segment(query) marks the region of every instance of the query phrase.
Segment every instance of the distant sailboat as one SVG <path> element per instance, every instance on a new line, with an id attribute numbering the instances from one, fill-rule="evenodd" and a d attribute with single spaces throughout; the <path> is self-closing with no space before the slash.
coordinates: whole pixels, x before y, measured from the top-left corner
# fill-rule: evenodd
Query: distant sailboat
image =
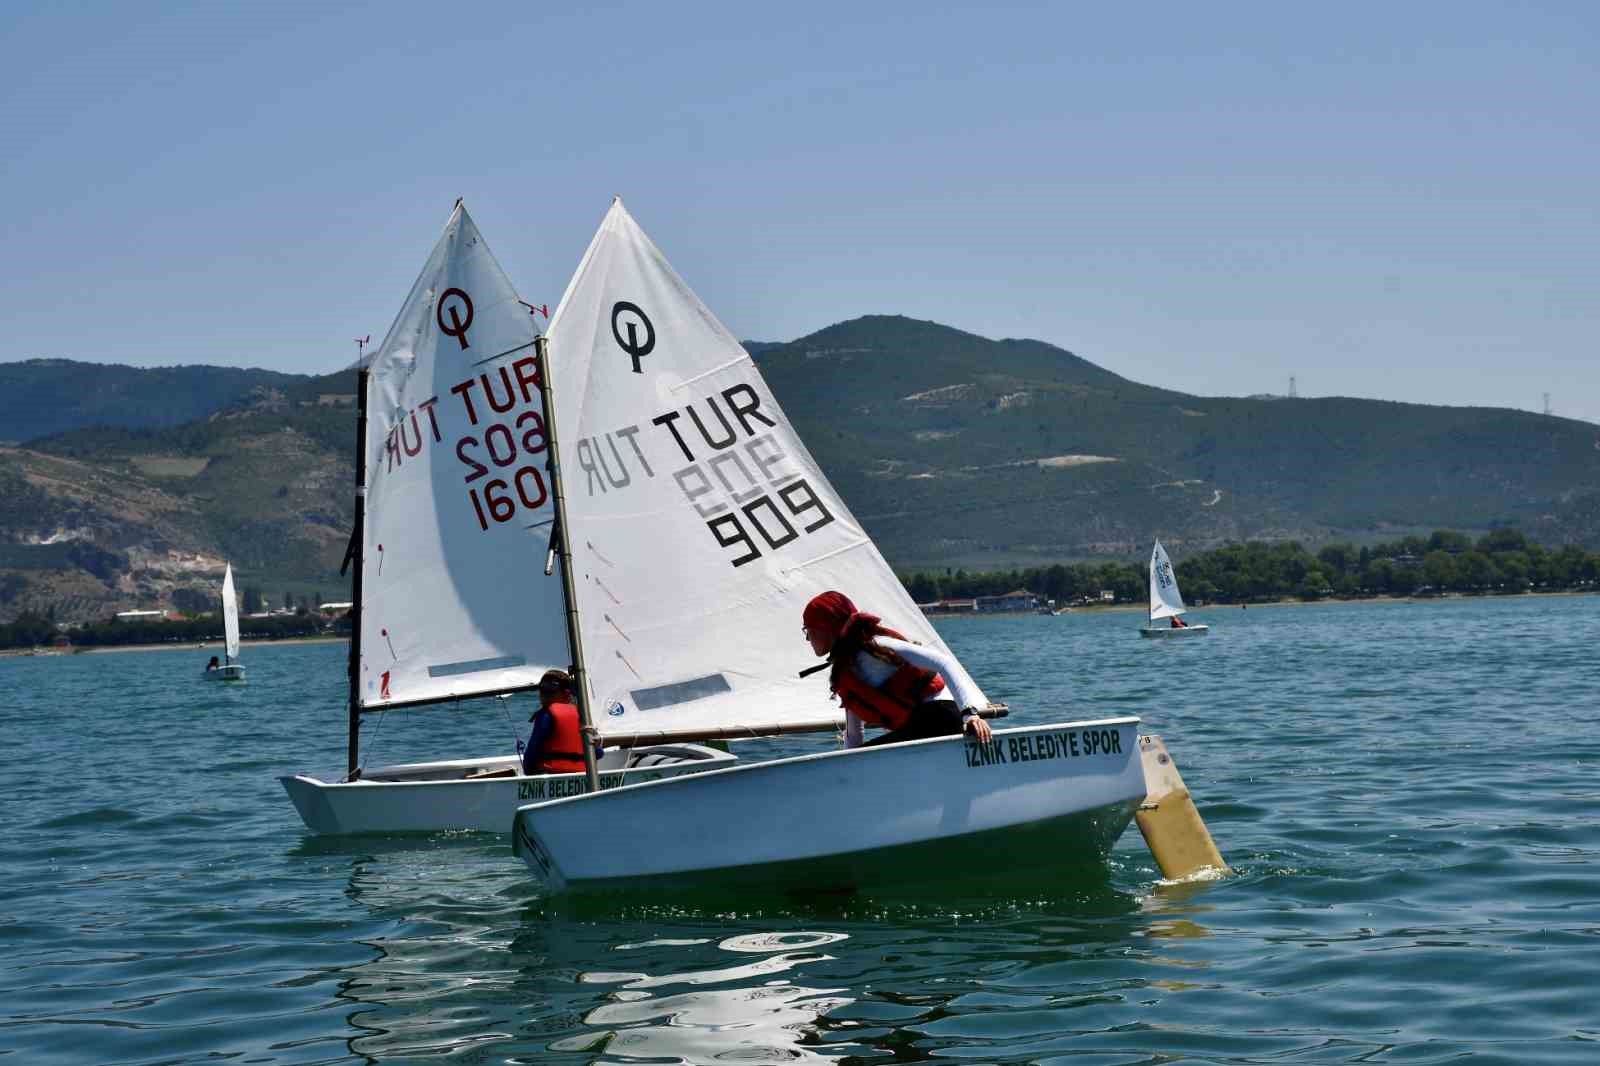
<path id="1" fill-rule="evenodd" d="M 236 598 L 230 563 L 226 568 L 221 593 L 221 603 L 225 637 L 224 659 L 221 665 L 207 668 L 206 675 L 208 679 L 230 682 L 236 682 L 245 680 L 245 670 L 237 661 L 240 643 L 237 596 Z"/>
<path id="2" fill-rule="evenodd" d="M 1165 550 L 1156 539 L 1150 561 L 1149 614 L 1147 626 L 1140 629 L 1141 636 L 1148 638 L 1206 634 L 1209 627 L 1203 624 L 1183 624 L 1180 618 L 1187 610 L 1179 590 L 1174 570 Z M 1158 627 L 1155 623 L 1162 619 L 1173 619 L 1167 626 Z"/>

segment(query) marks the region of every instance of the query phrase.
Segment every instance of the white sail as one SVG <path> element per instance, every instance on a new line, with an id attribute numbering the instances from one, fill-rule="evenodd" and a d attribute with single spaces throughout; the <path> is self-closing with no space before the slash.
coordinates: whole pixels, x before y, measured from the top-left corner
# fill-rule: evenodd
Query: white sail
<path id="1" fill-rule="evenodd" d="M 560 579 L 542 573 L 552 514 L 546 469 L 544 422 L 533 348 L 536 325 L 466 212 L 459 203 L 386 338 L 372 358 L 368 395 L 367 463 L 359 697 L 363 706 L 393 705 L 483 694 L 534 684 L 546 668 L 570 664 Z"/>
<path id="2" fill-rule="evenodd" d="M 747 352 L 683 282 L 618 201 L 611 206 L 564 296 L 550 327 L 549 349 L 570 544 L 595 726 L 608 735 L 771 728 L 844 719 L 829 695 L 825 671 L 801 680 L 796 671 L 816 661 L 802 637 L 801 609 L 814 594 L 836 588 L 913 640 L 944 649 L 942 642 L 826 479 L 788 422 Z"/>
<path id="3" fill-rule="evenodd" d="M 230 662 L 238 657 L 240 644 L 238 606 L 230 564 L 226 567 L 222 587 L 221 597 L 225 642 L 225 655 Z"/>
<path id="4" fill-rule="evenodd" d="M 1186 609 L 1179 590 L 1172 564 L 1160 542 L 1156 539 L 1150 563 L 1150 620 L 1154 620 L 1184 614 Z"/>

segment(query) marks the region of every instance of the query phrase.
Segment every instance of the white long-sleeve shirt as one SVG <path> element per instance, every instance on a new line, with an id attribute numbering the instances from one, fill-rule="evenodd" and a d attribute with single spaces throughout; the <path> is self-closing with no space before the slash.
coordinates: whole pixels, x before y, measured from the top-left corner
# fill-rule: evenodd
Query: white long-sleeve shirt
<path id="1" fill-rule="evenodd" d="M 895 652 L 909 664 L 920 669 L 935 671 L 944 681 L 946 688 L 927 697 L 922 701 L 953 700 L 961 709 L 977 706 L 982 702 L 981 692 L 964 669 L 953 656 L 934 648 L 884 636 L 878 636 L 872 639 L 879 646 Z M 857 653 L 853 666 L 856 674 L 875 687 L 881 687 L 894 673 L 895 667 L 863 650 Z M 855 714 L 846 710 L 845 745 L 848 749 L 863 744 L 863 724 Z"/>

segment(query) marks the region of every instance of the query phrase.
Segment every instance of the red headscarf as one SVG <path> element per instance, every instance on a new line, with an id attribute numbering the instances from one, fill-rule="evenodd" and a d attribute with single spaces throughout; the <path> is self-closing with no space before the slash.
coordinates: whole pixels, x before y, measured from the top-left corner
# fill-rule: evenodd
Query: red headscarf
<path id="1" fill-rule="evenodd" d="M 838 672 L 850 663 L 857 652 L 863 650 L 894 665 L 902 664 L 900 657 L 887 649 L 874 646 L 872 638 L 879 635 L 902 640 L 906 639 L 902 634 L 881 624 L 881 618 L 859 611 L 848 597 L 838 591 L 828 591 L 815 596 L 803 610 L 803 624 L 807 630 L 833 633 L 835 640 L 828 657 L 833 664 L 831 687 L 837 692 Z"/>
<path id="2" fill-rule="evenodd" d="M 803 612 L 803 625 L 808 631 L 831 633 L 836 639 L 841 635 L 852 618 L 859 615 L 857 608 L 847 596 L 836 591 L 828 591 L 817 595 L 808 602 Z"/>

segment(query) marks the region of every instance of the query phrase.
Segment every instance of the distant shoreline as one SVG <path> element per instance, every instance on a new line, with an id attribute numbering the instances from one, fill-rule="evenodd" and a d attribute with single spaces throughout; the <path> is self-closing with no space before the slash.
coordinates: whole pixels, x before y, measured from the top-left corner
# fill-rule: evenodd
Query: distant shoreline
<path id="1" fill-rule="evenodd" d="M 1317 600 L 1284 599 L 1243 604 L 1210 604 L 1189 607 L 1189 613 L 1280 607 L 1315 607 L 1346 604 L 1409 603 L 1426 603 L 1461 600 L 1512 600 L 1528 598 L 1570 597 L 1600 594 L 1600 589 L 1477 595 L 1454 593 L 1423 597 L 1376 596 L 1345 599 L 1331 597 Z M 192 645 L 185 642 L 168 642 L 153 644 L 78 646 L 62 649 L 50 647 L 0 649 L 0 657 L 58 656 L 128 652 L 185 651 L 209 651 L 220 646 L 220 642 Z M 292 645 L 316 645 L 348 642 L 349 638 L 341 636 L 309 637 L 243 641 L 240 648 Z M 1013 618 L 1039 616 L 1036 611 L 942 612 L 924 615 L 931 620 L 978 618 Z M 1068 614 L 1137 613 L 1147 610 L 1144 605 L 1120 604 L 1110 606 L 1092 605 L 1072 606 Z"/>
<path id="2" fill-rule="evenodd" d="M 1528 598 L 1558 598 L 1600 594 L 1600 589 L 1575 590 L 1565 589 L 1556 591 L 1477 595 L 1453 592 L 1432 596 L 1377 596 L 1344 598 L 1330 597 L 1313 600 L 1285 599 L 1244 603 L 1208 603 L 1202 606 L 1189 606 L 1186 613 L 1228 611 L 1251 608 L 1292 607 L 1311 607 L 1389 603 L 1427 603 L 1462 600 L 1514 600 Z M 926 618 L 939 620 L 970 618 L 1031 617 L 1042 613 L 1035 611 L 957 611 L 926 614 Z M 1144 604 L 1122 604 L 1106 606 L 1092 604 L 1071 606 L 1067 614 L 1136 613 L 1149 610 Z"/>
<path id="3" fill-rule="evenodd" d="M 0 649 L 0 657 L 40 656 L 45 657 L 54 655 L 65 656 L 127 652 L 181 651 L 192 652 L 204 651 L 216 654 L 221 642 L 208 642 L 202 645 L 175 641 L 150 644 L 75 646 L 68 648 L 42 647 L 37 651 L 27 648 Z M 340 636 L 309 637 L 241 641 L 241 652 L 248 648 L 287 645 L 315 645 L 347 642 L 349 638 Z"/>

